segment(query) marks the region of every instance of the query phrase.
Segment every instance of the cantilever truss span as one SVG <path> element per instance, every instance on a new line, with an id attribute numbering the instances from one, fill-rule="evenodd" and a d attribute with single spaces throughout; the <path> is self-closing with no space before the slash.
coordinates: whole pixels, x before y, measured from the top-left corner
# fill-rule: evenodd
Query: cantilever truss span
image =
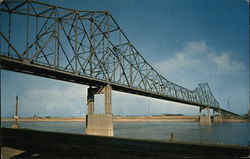
<path id="1" fill-rule="evenodd" d="M 202 107 L 208 106 L 214 109 L 220 109 L 218 103 L 211 92 L 207 83 L 198 85 L 196 89 L 190 90 L 169 81 L 158 73 L 142 56 L 126 36 L 122 30 L 109 12 L 105 11 L 86 11 L 64 8 L 30 0 L 8 1 L 4 0 L 1 4 L 1 29 L 0 34 L 1 46 L 0 55 L 2 68 L 17 71 L 74 82 L 96 86 L 101 86 L 107 84 L 111 84 L 114 90 L 126 92 L 183 103 L 194 105 Z"/>

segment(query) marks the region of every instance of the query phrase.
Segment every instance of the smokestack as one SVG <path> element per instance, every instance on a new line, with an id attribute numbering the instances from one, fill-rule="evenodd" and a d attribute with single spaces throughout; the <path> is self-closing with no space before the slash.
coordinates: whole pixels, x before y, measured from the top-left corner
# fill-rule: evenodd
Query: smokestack
<path id="1" fill-rule="evenodd" d="M 15 116 L 18 116 L 18 96 L 16 96 L 16 109 Z"/>
<path id="2" fill-rule="evenodd" d="M 12 126 L 12 128 L 20 128 L 20 126 L 17 121 L 18 119 L 18 96 L 16 96 L 16 109 L 14 117 L 15 122 L 14 123 Z"/>
<path id="3" fill-rule="evenodd" d="M 18 96 L 16 96 L 16 109 L 14 117 L 16 123 L 17 123 L 18 115 Z"/>

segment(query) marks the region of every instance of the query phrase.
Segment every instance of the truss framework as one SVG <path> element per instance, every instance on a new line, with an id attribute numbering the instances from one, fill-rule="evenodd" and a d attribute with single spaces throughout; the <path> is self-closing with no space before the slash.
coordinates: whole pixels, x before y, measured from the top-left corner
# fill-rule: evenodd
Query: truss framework
<path id="1" fill-rule="evenodd" d="M 93 78 L 104 81 L 108 84 L 119 84 L 130 88 L 137 89 L 158 94 L 165 96 L 215 108 L 219 108 L 219 103 L 214 97 L 207 83 L 200 84 L 194 90 L 190 90 L 169 81 L 158 73 L 142 56 L 126 36 L 113 17 L 108 11 L 87 11 L 70 9 L 29 0 L 11 1 L 10 0 L 1 2 L 1 20 L 5 23 L 1 23 L 0 38 L 0 55 L 39 65 L 47 66 L 47 67 L 72 73 L 78 75 Z"/>

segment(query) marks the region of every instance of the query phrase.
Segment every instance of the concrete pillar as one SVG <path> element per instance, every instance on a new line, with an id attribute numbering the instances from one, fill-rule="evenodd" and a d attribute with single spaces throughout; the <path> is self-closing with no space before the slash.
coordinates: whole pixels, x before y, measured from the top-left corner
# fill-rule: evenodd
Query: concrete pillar
<path id="1" fill-rule="evenodd" d="M 211 123 L 211 118 L 210 114 L 209 107 L 201 108 L 200 106 L 200 118 L 199 123 L 203 125 L 210 125 Z M 209 115 L 205 116 L 207 115 L 203 116 L 201 112 L 202 112 L 202 109 L 207 109 L 207 114 Z"/>
<path id="2" fill-rule="evenodd" d="M 88 90 L 88 104 L 87 102 L 88 108 L 88 113 L 86 116 L 86 134 L 94 135 L 109 136 L 113 136 L 113 124 L 112 105 L 112 87 L 109 85 L 108 85 L 101 88 L 91 88 L 91 86 Z M 94 114 L 94 94 L 104 94 L 105 98 L 105 114 Z"/>
<path id="3" fill-rule="evenodd" d="M 209 119 L 210 121 L 211 119 L 210 110 L 208 106 L 207 109 L 207 111 Z"/>
<path id="4" fill-rule="evenodd" d="M 105 88 L 105 114 L 112 114 L 112 94 L 111 96 L 112 91 L 112 87 L 109 85 L 108 84 Z"/>
<path id="5" fill-rule="evenodd" d="M 216 111 L 218 112 L 218 116 L 215 116 L 214 114 L 213 121 L 214 122 L 222 122 L 222 115 L 221 110 Z"/>
<path id="6" fill-rule="evenodd" d="M 88 115 L 90 114 L 94 114 L 94 91 L 92 87 L 90 86 L 88 89 L 87 99 L 87 103 Z"/>
<path id="7" fill-rule="evenodd" d="M 250 123 L 250 104 L 249 105 L 248 116 L 248 120 Z"/>

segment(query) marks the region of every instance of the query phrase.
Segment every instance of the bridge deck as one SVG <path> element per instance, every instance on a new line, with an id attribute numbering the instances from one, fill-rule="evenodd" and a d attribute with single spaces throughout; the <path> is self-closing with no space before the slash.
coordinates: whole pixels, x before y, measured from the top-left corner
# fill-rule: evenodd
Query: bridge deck
<path id="1" fill-rule="evenodd" d="M 90 77 L 77 75 L 70 72 L 62 71 L 57 69 L 53 69 L 49 67 L 36 64 L 28 64 L 22 61 L 15 59 L 11 59 L 11 58 L 0 55 L 1 65 L 2 68 L 8 70 L 13 71 L 20 72 L 33 75 L 45 77 L 70 82 L 81 84 L 94 86 L 99 87 L 105 86 L 107 83 L 107 81 L 94 78 Z M 203 105 L 199 103 L 192 102 L 190 101 L 177 98 L 173 98 L 153 92 L 148 91 L 144 91 L 140 89 L 128 87 L 129 86 L 113 83 L 111 83 L 112 87 L 112 89 L 118 91 L 123 92 L 150 97 L 154 98 L 167 100 L 185 104 L 190 104 L 191 106 L 206 107 L 207 107 L 207 105 Z M 216 110 L 221 108 L 213 107 L 209 107 Z"/>
<path id="2" fill-rule="evenodd" d="M 12 71 L 20 72 L 33 75 L 60 80 L 81 84 L 94 86 L 99 87 L 106 85 L 107 81 L 101 80 L 99 80 L 95 78 L 85 76 L 81 76 L 74 74 L 70 72 L 63 71 L 56 69 L 49 68 L 49 67 L 36 64 L 28 64 L 22 61 L 14 59 L 0 55 L 0 58 L 1 68 L 4 69 Z M 179 103 L 188 104 L 191 106 L 203 107 L 207 107 L 207 105 L 204 105 L 186 100 L 176 98 L 172 98 L 167 96 L 155 93 L 154 92 L 144 91 L 140 89 L 128 87 L 127 86 L 118 84 L 112 83 L 112 89 L 117 91 L 139 95 L 160 99 L 177 102 Z M 237 116 L 239 116 L 239 115 L 221 108 L 213 107 L 209 107 L 212 109 L 216 110 L 220 110 L 225 113 Z"/>

